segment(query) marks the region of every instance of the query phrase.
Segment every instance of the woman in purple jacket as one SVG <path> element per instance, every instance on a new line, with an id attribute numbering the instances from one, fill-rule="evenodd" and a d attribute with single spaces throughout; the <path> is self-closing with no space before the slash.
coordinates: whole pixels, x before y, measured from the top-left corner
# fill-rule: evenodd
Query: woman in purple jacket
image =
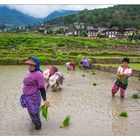
<path id="1" fill-rule="evenodd" d="M 40 116 L 39 112 L 41 103 L 41 95 L 43 100 L 46 106 L 49 106 L 49 103 L 47 99 L 46 98 L 45 83 L 42 71 L 40 69 L 40 65 L 39 60 L 35 57 L 29 57 L 29 59 L 24 63 L 28 64 L 28 68 L 29 72 L 25 75 L 23 82 L 24 86 L 23 87 L 23 93 L 20 99 L 21 104 L 23 108 L 27 108 L 27 109 L 32 121 L 35 125 L 35 129 L 37 130 L 41 129 L 41 123 Z"/>
<path id="2" fill-rule="evenodd" d="M 81 67 L 84 68 L 89 68 L 90 66 L 90 61 L 87 59 L 83 59 L 80 63 Z"/>

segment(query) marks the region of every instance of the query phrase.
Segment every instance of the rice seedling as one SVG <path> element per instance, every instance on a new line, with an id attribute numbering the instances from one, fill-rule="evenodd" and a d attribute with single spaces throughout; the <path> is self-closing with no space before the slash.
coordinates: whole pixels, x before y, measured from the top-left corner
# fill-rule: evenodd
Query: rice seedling
<path id="1" fill-rule="evenodd" d="M 135 93 L 131 96 L 133 99 L 137 99 L 140 98 L 139 94 Z"/>
<path id="2" fill-rule="evenodd" d="M 82 74 L 83 77 L 86 77 L 84 76 L 86 75 Z"/>
<path id="3" fill-rule="evenodd" d="M 93 83 L 93 86 L 96 86 L 97 84 L 98 83 Z"/>
<path id="4" fill-rule="evenodd" d="M 47 120 L 48 116 L 48 107 L 46 105 L 42 105 L 40 109 L 41 112 L 43 117 Z"/>
<path id="5" fill-rule="evenodd" d="M 122 112 L 118 115 L 121 117 L 128 117 L 128 116 L 127 112 Z"/>
<path id="6" fill-rule="evenodd" d="M 70 117 L 71 116 L 68 116 L 64 118 L 63 122 L 60 126 L 60 128 L 63 128 L 69 125 Z"/>
<path id="7" fill-rule="evenodd" d="M 95 72 L 92 72 L 93 75 L 95 75 Z"/>

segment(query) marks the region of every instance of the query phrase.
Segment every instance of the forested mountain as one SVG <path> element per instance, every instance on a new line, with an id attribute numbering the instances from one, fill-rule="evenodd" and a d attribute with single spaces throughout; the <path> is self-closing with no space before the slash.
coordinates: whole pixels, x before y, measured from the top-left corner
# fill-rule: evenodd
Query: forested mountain
<path id="1" fill-rule="evenodd" d="M 65 16 L 79 13 L 81 11 L 71 10 L 58 10 L 60 11 L 55 11 L 49 14 L 45 19 L 46 20 L 48 20 L 56 18 Z"/>
<path id="2" fill-rule="evenodd" d="M 35 18 L 33 17 L 22 13 L 22 12 L 19 11 L 14 9 L 10 9 L 9 7 L 5 6 L 0 6 L 0 25 L 4 24 L 19 25 L 31 25 L 40 20 L 41 19 Z"/>
<path id="3" fill-rule="evenodd" d="M 3 5 L 1 5 L 0 8 L 0 25 L 8 24 L 15 25 L 31 25 L 35 23 L 38 24 L 36 23 L 41 23 L 48 20 L 59 17 L 73 14 L 79 13 L 79 11 L 69 10 L 63 10 L 55 11 L 50 14 L 45 18 L 39 19 L 41 18 L 36 18 L 23 13 L 15 9 L 12 9 L 7 6 Z"/>
<path id="4" fill-rule="evenodd" d="M 116 6 L 105 8 L 100 9 L 88 10 L 86 9 L 82 11 L 77 14 L 69 15 L 64 17 L 60 17 L 55 19 L 53 19 L 47 22 L 50 23 L 52 26 L 53 24 L 66 25 L 72 24 L 75 22 L 81 22 L 89 25 L 93 25 L 96 27 L 115 27 L 113 26 L 122 27 L 131 27 L 140 28 L 140 5 L 114 5 Z"/>

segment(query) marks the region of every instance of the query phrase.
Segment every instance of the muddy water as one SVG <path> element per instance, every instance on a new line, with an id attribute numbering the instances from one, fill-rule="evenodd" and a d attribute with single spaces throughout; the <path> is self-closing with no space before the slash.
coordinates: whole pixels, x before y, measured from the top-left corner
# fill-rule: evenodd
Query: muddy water
<path id="1" fill-rule="evenodd" d="M 50 88 L 47 93 L 51 105 L 49 109 L 49 114 L 48 121 L 46 121 L 41 117 L 43 125 L 42 130 L 38 131 L 34 130 L 34 127 L 28 115 L 27 111 L 20 106 L 19 99 L 22 92 L 22 82 L 24 75 L 27 71 L 26 66 L 0 66 L 0 135 L 140 135 L 140 99 L 136 100 L 131 98 L 132 93 L 140 91 L 140 83 L 137 79 L 139 78 L 131 77 L 129 80 L 129 86 L 126 92 L 126 96 L 125 100 L 120 100 L 118 92 L 115 98 L 111 98 L 111 86 L 115 79 L 115 75 L 114 74 L 98 71 L 93 76 L 90 72 L 80 71 L 81 70 L 67 72 L 64 67 L 59 67 L 65 78 L 62 90 L 57 92 L 52 92 Z M 63 119 L 67 115 L 71 115 L 70 125 L 66 128 L 58 128 Z M 128 112 L 128 118 L 121 118 L 117 115 L 123 111 Z M 97 83 L 97 85 L 93 87 L 93 83 Z M 43 66 L 42 69 L 45 70 L 46 66 Z M 85 77 L 81 76 L 85 73 Z"/>

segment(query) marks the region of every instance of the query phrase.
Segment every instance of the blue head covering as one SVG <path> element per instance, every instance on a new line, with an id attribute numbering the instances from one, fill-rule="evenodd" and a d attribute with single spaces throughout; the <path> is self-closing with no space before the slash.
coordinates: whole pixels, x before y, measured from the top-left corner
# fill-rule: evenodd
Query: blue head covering
<path id="1" fill-rule="evenodd" d="M 35 62 L 36 66 L 35 64 L 35 71 L 38 70 L 42 72 L 42 70 L 40 68 L 40 63 L 37 57 L 33 56 L 29 57 L 29 59 L 31 59 Z"/>

